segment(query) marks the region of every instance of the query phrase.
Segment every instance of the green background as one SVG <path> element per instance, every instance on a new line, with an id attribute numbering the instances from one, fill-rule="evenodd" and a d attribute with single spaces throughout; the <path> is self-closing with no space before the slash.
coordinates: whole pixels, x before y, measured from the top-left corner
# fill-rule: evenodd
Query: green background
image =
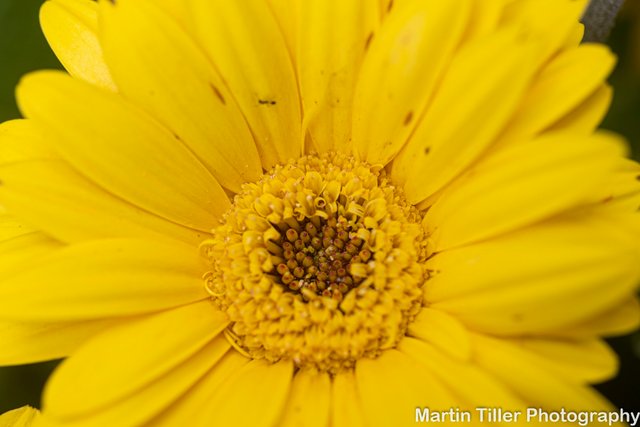
<path id="1" fill-rule="evenodd" d="M 40 30 L 38 20 L 38 9 L 43 0 L 0 0 L 0 121 L 20 117 L 14 99 L 14 88 L 21 76 L 31 70 L 47 68 L 62 68 L 49 49 Z M 610 80 L 616 91 L 612 107 L 602 127 L 624 134 L 630 141 L 634 157 L 640 158 L 640 30 L 636 25 L 640 20 L 640 1 L 631 2 L 621 16 L 610 40 L 610 45 L 619 56 L 619 65 Z M 628 410 L 640 410 L 640 334 L 609 340 L 621 358 L 621 371 L 617 378 L 599 387 L 614 403 Z M 39 406 L 39 395 L 46 378 L 56 363 L 52 362 L 25 366 L 0 368 L 0 413 L 25 404 Z"/>

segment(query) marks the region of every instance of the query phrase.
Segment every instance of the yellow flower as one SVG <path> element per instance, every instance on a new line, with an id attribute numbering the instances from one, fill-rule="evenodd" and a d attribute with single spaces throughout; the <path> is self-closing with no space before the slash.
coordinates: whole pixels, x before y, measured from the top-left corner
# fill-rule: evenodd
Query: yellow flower
<path id="1" fill-rule="evenodd" d="M 42 71 L 23 78 L 16 95 L 25 119 L 0 126 L 0 202 L 4 205 L 0 298 L 0 364 L 17 364 L 70 356 L 53 375 L 44 394 L 43 424 L 56 426 L 306 425 L 311 426 L 414 425 L 417 407 L 443 411 L 495 406 L 508 410 L 609 410 L 612 406 L 588 386 L 616 374 L 616 358 L 600 337 L 628 332 L 640 322 L 635 290 L 640 278 L 640 165 L 625 159 L 625 145 L 614 135 L 594 131 L 608 106 L 612 92 L 605 80 L 615 61 L 604 45 L 579 45 L 581 1 L 547 0 L 242 0 L 104 0 L 51 0 L 43 5 L 41 19 L 47 39 L 69 73 Z"/>
<path id="2" fill-rule="evenodd" d="M 29 427 L 34 425 L 39 415 L 39 411 L 38 410 L 28 406 L 24 406 L 24 407 L 9 411 L 0 415 L 0 427 Z"/>

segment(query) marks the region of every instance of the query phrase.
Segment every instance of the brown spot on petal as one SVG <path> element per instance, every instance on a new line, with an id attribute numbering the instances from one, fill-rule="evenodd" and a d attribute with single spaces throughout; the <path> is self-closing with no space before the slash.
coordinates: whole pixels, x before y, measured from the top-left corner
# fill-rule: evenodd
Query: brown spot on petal
<path id="1" fill-rule="evenodd" d="M 425 147 L 424 152 L 425 155 L 428 155 L 430 152 L 430 147 Z"/>
<path id="2" fill-rule="evenodd" d="M 365 42 L 365 49 L 366 51 L 369 47 L 373 38 L 374 34 L 372 31 L 368 36 Z"/>
<path id="3" fill-rule="evenodd" d="M 212 89 L 213 89 L 214 93 L 223 105 L 226 105 L 226 101 L 224 97 L 220 91 L 215 85 L 211 84 L 210 85 Z"/>
<path id="4" fill-rule="evenodd" d="M 405 127 L 406 126 L 410 124 L 413 118 L 413 111 L 409 111 L 405 117 L 405 118 L 403 123 Z"/>

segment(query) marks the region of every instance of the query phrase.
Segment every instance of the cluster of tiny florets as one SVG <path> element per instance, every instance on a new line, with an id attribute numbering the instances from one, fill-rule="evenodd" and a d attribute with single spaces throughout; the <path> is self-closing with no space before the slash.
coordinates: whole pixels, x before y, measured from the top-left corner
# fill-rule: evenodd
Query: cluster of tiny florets
<path id="1" fill-rule="evenodd" d="M 257 183 L 246 184 L 211 240 L 204 242 L 202 248 L 212 267 L 206 277 L 206 286 L 216 304 L 228 314 L 231 324 L 226 333 L 236 348 L 254 358 L 265 358 L 272 361 L 289 358 L 299 366 L 312 366 L 321 370 L 335 372 L 349 368 L 361 357 L 374 357 L 382 350 L 395 346 L 422 305 L 422 287 L 425 277 L 422 265 L 426 255 L 426 242 L 420 223 L 420 213 L 405 201 L 400 191 L 389 183 L 382 171 L 346 156 L 328 154 L 321 156 L 309 156 L 276 168 Z"/>

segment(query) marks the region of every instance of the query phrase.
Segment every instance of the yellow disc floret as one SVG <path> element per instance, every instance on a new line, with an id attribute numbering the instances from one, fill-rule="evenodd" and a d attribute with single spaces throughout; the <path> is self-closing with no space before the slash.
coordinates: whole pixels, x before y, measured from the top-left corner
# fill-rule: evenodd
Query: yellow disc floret
<path id="1" fill-rule="evenodd" d="M 324 371 L 335 372 L 352 367 L 357 358 L 377 356 L 382 350 L 394 347 L 405 333 L 408 324 L 420 310 L 425 272 L 422 265 L 426 257 L 426 239 L 419 224 L 421 215 L 386 178 L 384 171 L 340 154 L 326 154 L 321 156 L 308 156 L 275 168 L 258 182 L 245 185 L 219 227 L 213 231 L 213 239 L 203 242 L 202 249 L 212 268 L 205 276 L 207 289 L 218 306 L 228 314 L 231 324 L 226 332 L 235 347 L 252 357 L 270 360 L 291 359 L 299 366 L 311 366 Z"/>

